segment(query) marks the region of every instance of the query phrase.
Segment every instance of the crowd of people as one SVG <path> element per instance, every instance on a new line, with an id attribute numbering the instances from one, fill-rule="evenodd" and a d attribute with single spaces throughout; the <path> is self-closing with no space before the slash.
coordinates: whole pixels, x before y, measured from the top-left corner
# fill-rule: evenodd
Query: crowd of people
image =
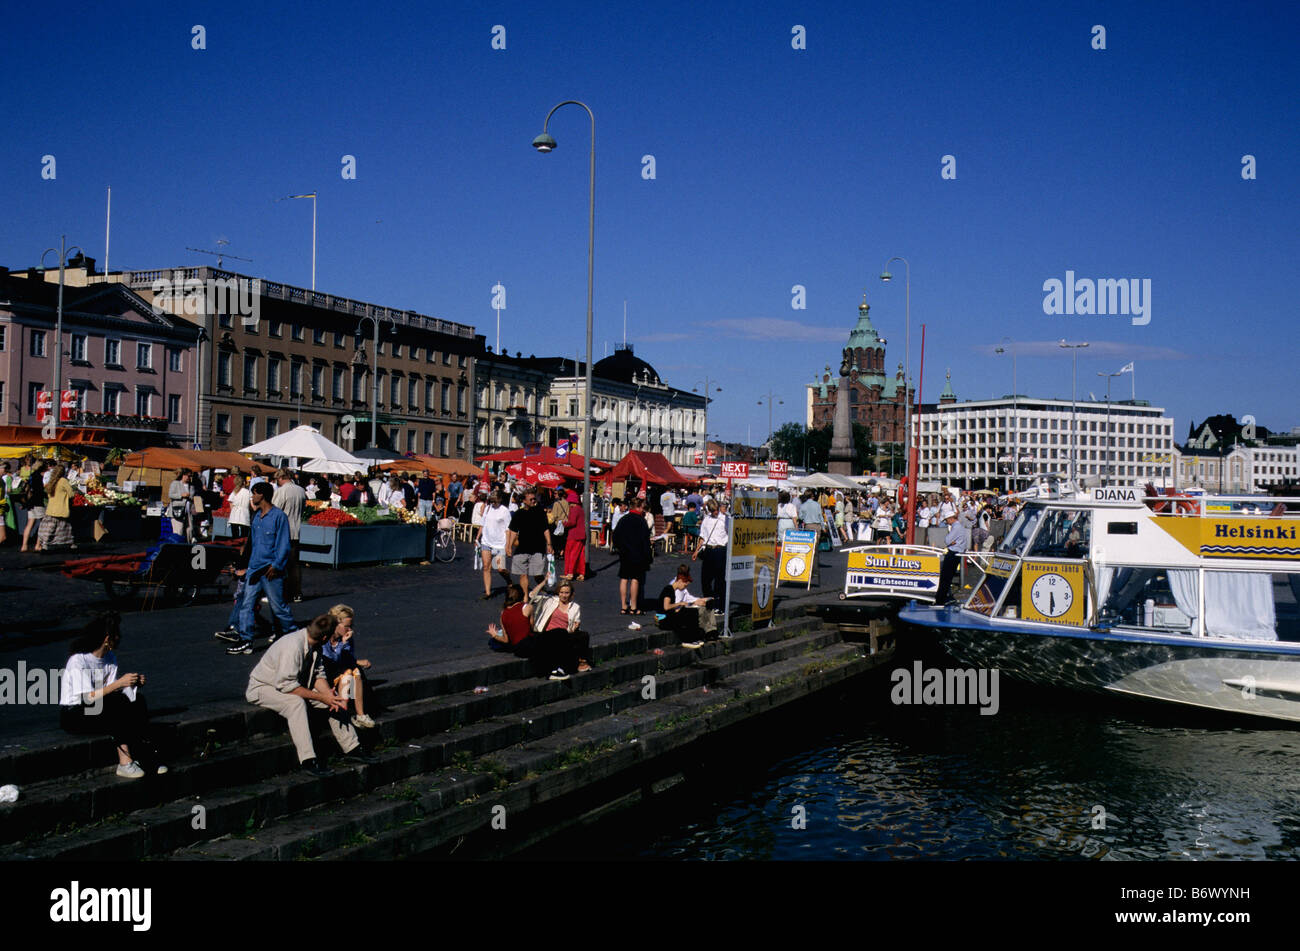
<path id="1" fill-rule="evenodd" d="M 70 516 L 75 497 L 85 493 L 87 479 L 99 472 L 99 464 L 76 458 L 66 464 L 28 454 L 16 462 L 0 461 L 0 545 L 8 544 L 11 534 L 22 552 L 76 550 Z"/>

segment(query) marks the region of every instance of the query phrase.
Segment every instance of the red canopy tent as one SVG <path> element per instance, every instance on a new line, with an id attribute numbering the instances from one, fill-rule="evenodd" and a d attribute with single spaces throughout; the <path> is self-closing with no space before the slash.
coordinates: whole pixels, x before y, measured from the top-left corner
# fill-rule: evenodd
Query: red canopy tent
<path id="1" fill-rule="evenodd" d="M 517 479 L 529 484 L 540 485 L 551 488 L 561 485 L 565 479 L 582 479 L 583 475 L 580 471 L 574 470 L 567 466 L 539 464 L 531 461 L 521 462 L 507 467 L 506 472 Z"/>
<path id="2" fill-rule="evenodd" d="M 632 450 L 621 461 L 600 478 L 610 482 L 625 481 L 630 478 L 637 478 L 643 483 L 649 483 L 667 485 L 690 485 L 694 482 L 683 475 L 660 453 Z"/>
<path id="3" fill-rule="evenodd" d="M 44 438 L 42 426 L 0 425 L 0 445 L 69 445 L 106 446 L 110 444 L 106 431 L 69 427 L 60 425 L 53 440 Z"/>
<path id="4" fill-rule="evenodd" d="M 584 456 L 571 452 L 563 456 L 558 455 L 554 447 L 542 446 L 539 453 L 535 455 L 526 455 L 523 448 L 476 457 L 478 462 L 531 462 L 552 465 L 558 464 L 572 467 L 580 472 L 584 463 Z M 612 464 L 595 459 L 591 461 L 592 469 L 608 469 Z"/>

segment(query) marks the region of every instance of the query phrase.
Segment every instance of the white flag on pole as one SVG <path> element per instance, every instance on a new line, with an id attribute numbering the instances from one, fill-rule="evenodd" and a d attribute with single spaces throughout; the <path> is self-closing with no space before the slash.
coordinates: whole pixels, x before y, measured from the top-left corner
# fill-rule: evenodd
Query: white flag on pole
<path id="1" fill-rule="evenodd" d="M 1130 373 L 1134 372 L 1134 363 L 1130 362 L 1119 370 L 1118 373 Z"/>

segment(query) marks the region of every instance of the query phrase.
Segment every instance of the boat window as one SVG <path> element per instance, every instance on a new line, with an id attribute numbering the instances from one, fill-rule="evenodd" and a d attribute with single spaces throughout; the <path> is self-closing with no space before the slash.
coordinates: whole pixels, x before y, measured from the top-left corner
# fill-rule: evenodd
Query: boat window
<path id="1" fill-rule="evenodd" d="M 1138 532 L 1138 526 L 1136 522 L 1110 522 L 1107 526 L 1107 534 L 1112 535 L 1136 535 Z"/>
<path id="2" fill-rule="evenodd" d="M 1205 574 L 1205 625 L 1207 636 L 1258 641 L 1293 640 L 1300 636 L 1297 632 L 1296 602 L 1300 589 L 1300 575 L 1271 574 L 1262 572 L 1218 571 L 1208 570 Z"/>
<path id="3" fill-rule="evenodd" d="M 1084 558 L 1089 551 L 1091 512 L 1087 510 L 1051 509 L 1047 514 L 1029 552 L 1029 556 L 1061 558 Z"/>
<path id="4" fill-rule="evenodd" d="M 1098 600 L 1102 607 L 1098 617 L 1099 623 L 1152 629 L 1172 633 L 1195 633 L 1197 629 L 1196 618 L 1199 611 L 1199 582 L 1197 569 L 1178 569 L 1123 567 L 1105 567 L 1098 575 Z"/>
<path id="5" fill-rule="evenodd" d="M 1023 551 L 1028 541 L 1033 534 L 1044 511 L 1041 507 L 1031 505 L 1022 510 L 1016 518 L 997 550 L 1000 553 L 1020 555 Z"/>

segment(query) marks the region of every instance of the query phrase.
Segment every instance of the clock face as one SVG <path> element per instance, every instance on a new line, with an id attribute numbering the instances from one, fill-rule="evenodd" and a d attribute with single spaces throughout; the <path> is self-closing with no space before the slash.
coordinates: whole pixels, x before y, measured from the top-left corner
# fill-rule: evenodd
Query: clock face
<path id="1" fill-rule="evenodd" d="M 1030 595 L 1033 606 L 1042 616 L 1052 618 L 1058 617 L 1066 613 L 1072 605 L 1074 593 L 1068 580 L 1060 574 L 1046 573 L 1037 578 L 1032 585 Z"/>
<path id="2" fill-rule="evenodd" d="M 803 556 L 792 556 L 787 560 L 786 567 L 787 572 L 790 576 L 797 577 L 802 575 L 806 566 Z"/>
<path id="3" fill-rule="evenodd" d="M 766 610 L 772 596 L 772 570 L 767 564 L 758 566 L 755 587 L 755 592 L 758 605 L 761 609 Z"/>

